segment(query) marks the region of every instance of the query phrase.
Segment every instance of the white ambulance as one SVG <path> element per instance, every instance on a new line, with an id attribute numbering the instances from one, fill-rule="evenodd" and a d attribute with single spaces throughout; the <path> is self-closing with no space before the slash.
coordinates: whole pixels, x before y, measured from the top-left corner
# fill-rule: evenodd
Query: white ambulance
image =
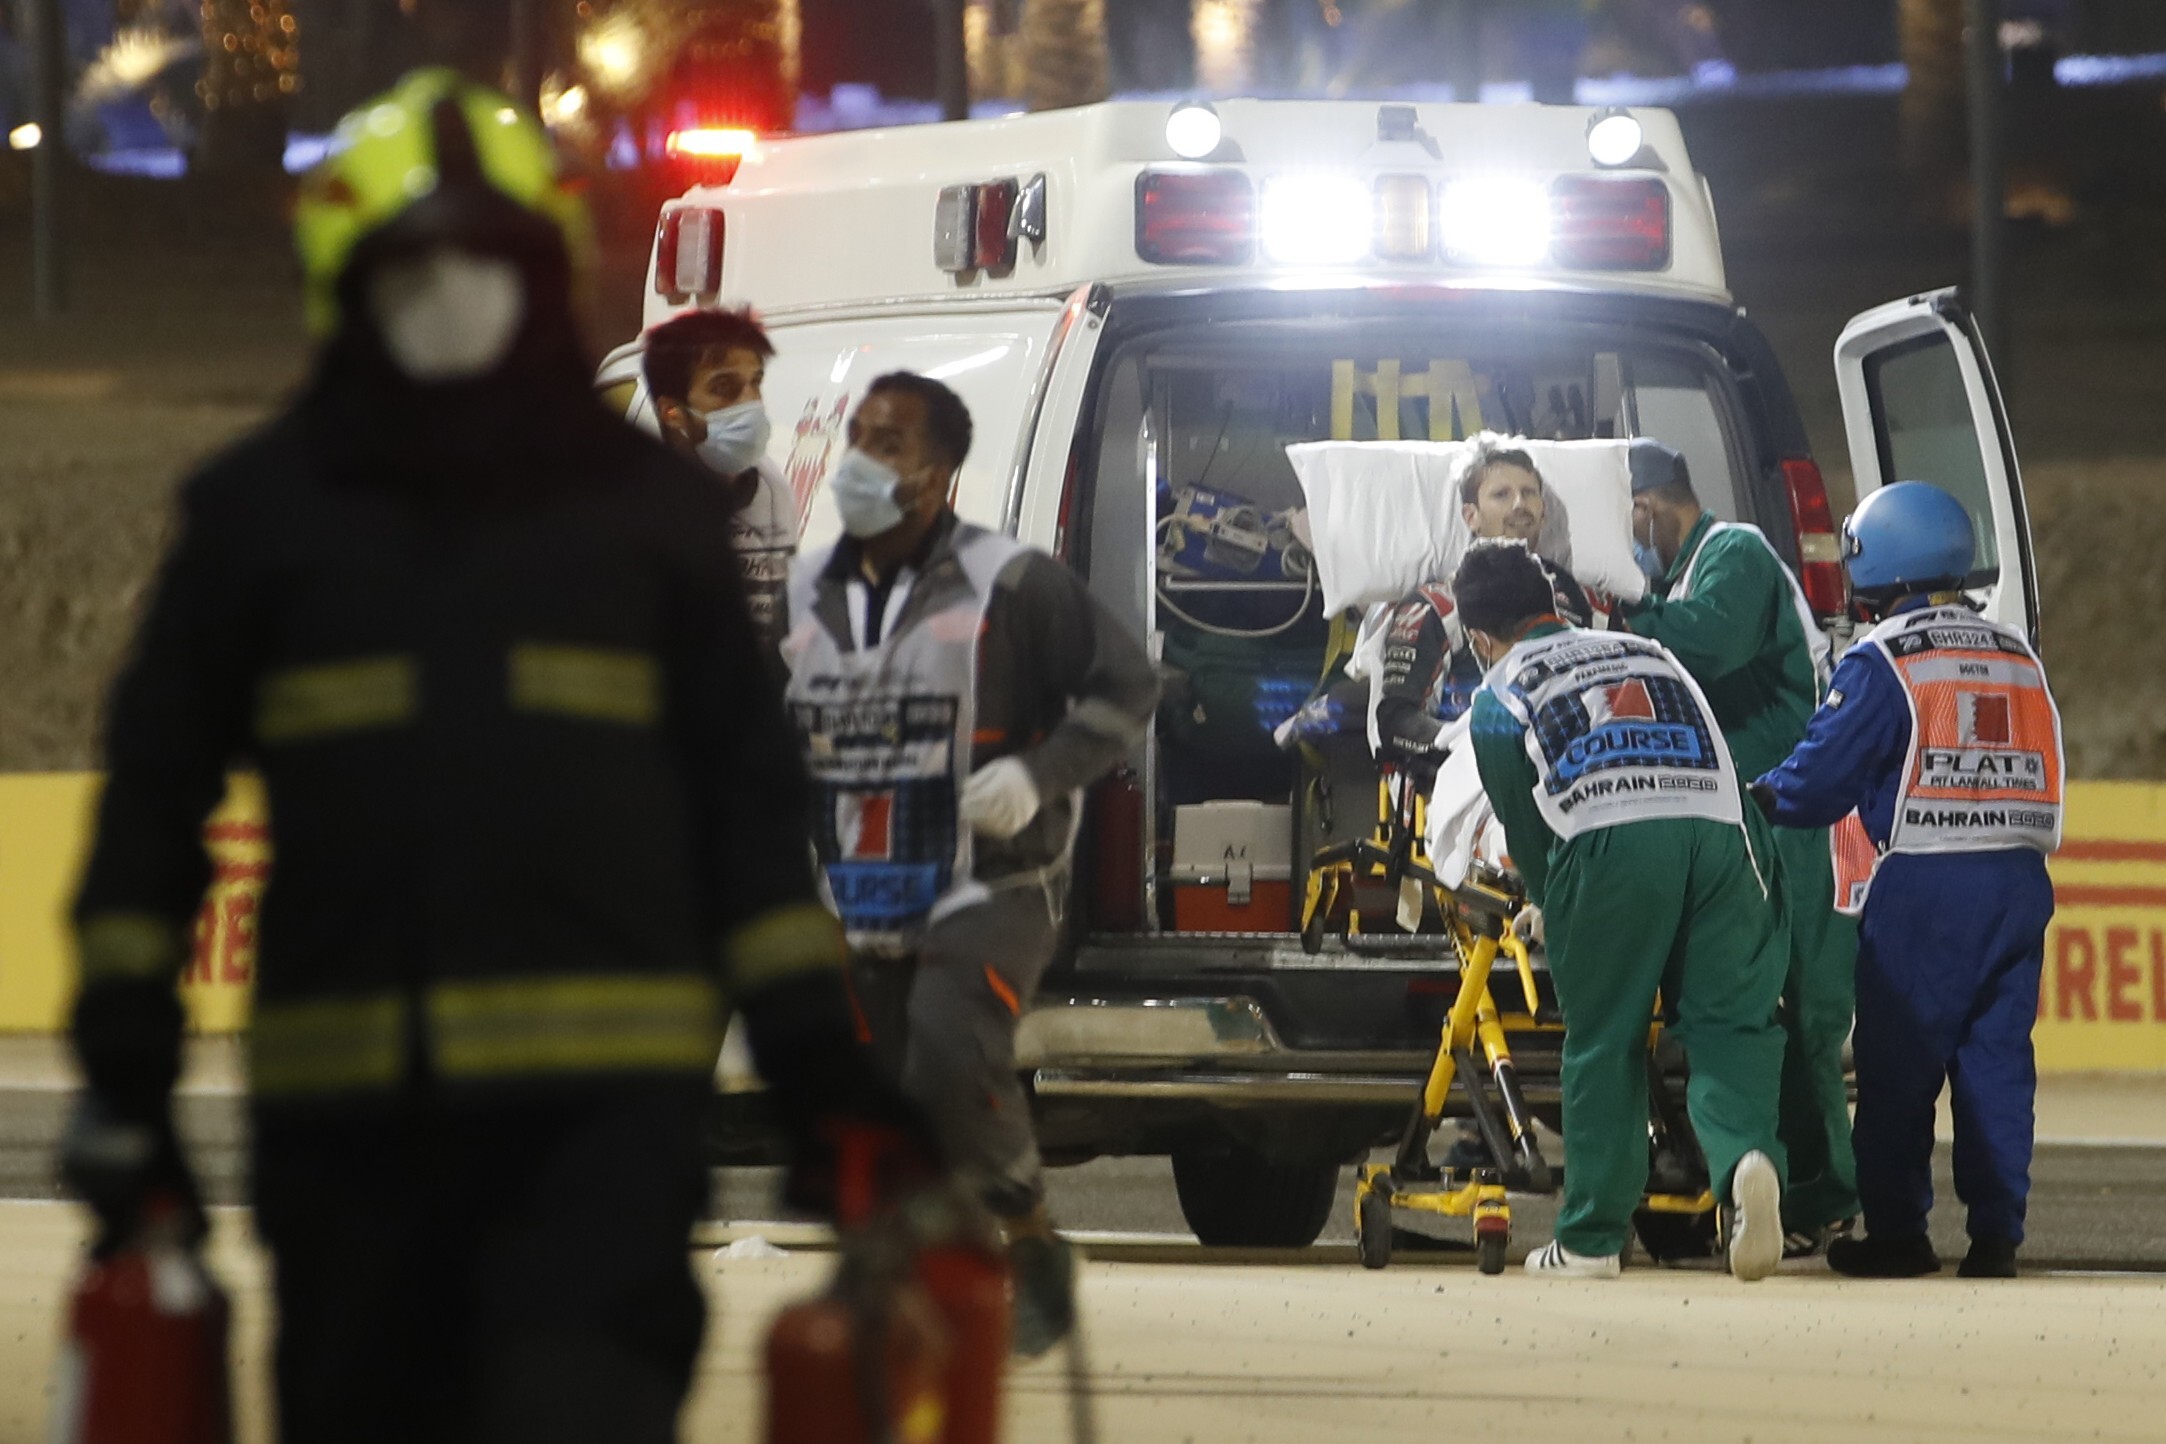
<path id="1" fill-rule="evenodd" d="M 1295 934 L 1305 860 L 1317 840 L 1370 828 L 1375 787 L 1328 776 L 1272 744 L 1271 730 L 1316 684 L 1333 636 L 1297 538 L 1301 497 L 1285 446 L 1320 439 L 1457 438 L 1482 428 L 1556 439 L 1653 436 L 1681 450 L 1710 511 L 1760 525 L 1797 569 L 1811 604 L 1836 628 L 1845 600 L 1830 504 L 1773 351 L 1727 291 L 1711 198 L 1670 113 L 1532 106 L 1229 101 L 1216 106 L 1112 103 L 1050 114 L 757 143 L 727 186 L 696 188 L 663 209 L 649 272 L 648 324 L 695 306 L 754 305 L 776 343 L 765 395 L 809 547 L 837 534 L 824 480 L 844 448 L 845 419 L 874 376 L 904 368 L 946 381 L 969 403 L 978 436 L 954 497 L 960 513 L 1063 557 L 1152 646 L 1168 682 L 1158 726 L 1130 768 L 1097 789 L 1081 841 L 1067 947 L 1025 1021 L 1022 1045 L 1049 1157 L 1170 1152 L 1187 1220 L 1211 1244 L 1304 1245 L 1324 1226 L 1341 1165 L 1398 1130 L 1450 993 L 1426 940 L 1378 936 L 1307 952 Z M 1952 291 L 1899 300 L 1854 319 L 1834 352 L 1858 494 L 1902 478 L 1928 477 L 1958 494 L 1976 519 L 1982 564 L 1971 579 L 1990 616 L 2031 627 L 2037 598 L 2021 489 L 2001 402 L 1974 326 Z M 611 356 L 600 377 L 646 419 L 636 341 Z M 1555 1104 L 1554 1065 L 1521 1049 L 1520 1070 L 1538 1107 Z"/>

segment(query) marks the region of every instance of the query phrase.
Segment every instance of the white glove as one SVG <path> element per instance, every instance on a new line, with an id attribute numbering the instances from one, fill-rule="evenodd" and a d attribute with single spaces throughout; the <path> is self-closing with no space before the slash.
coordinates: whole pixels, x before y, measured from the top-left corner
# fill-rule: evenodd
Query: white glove
<path id="1" fill-rule="evenodd" d="M 1523 942 L 1536 946 L 1546 946 L 1546 932 L 1544 916 L 1541 909 L 1532 903 L 1526 903 L 1514 916 L 1513 929 Z"/>
<path id="2" fill-rule="evenodd" d="M 960 796 L 962 820 L 976 833 L 999 841 L 1014 837 L 1037 815 L 1041 805 L 1040 795 L 1026 765 L 1017 757 L 1007 757 L 992 762 L 974 772 L 965 783 Z"/>

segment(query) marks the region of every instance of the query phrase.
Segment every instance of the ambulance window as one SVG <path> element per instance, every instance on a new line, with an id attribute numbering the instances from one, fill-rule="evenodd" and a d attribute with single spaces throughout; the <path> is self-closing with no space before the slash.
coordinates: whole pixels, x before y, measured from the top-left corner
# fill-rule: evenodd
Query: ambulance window
<path id="1" fill-rule="evenodd" d="M 1990 486 L 1966 387 L 1952 342 L 1937 330 L 1866 358 L 1864 374 L 1874 418 L 1884 482 L 1915 480 L 1931 482 L 1957 496 L 1971 516 L 1979 565 L 1968 580 L 1971 586 L 1989 585 L 1999 579 L 1999 560 Z"/>
<path id="2" fill-rule="evenodd" d="M 1627 373 L 1633 410 L 1633 434 L 1658 440 L 1684 454 L 1696 495 L 1705 509 L 1726 520 L 1748 519 L 1741 512 L 1731 460 L 1733 452 L 1723 414 L 1704 367 L 1678 354 L 1656 352 L 1636 354 L 1627 358 Z"/>

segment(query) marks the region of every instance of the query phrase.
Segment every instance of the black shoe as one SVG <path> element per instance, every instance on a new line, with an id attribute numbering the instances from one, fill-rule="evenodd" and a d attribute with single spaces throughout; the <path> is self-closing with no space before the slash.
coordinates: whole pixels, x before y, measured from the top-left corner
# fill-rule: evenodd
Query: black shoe
<path id="1" fill-rule="evenodd" d="M 1830 1224 L 1809 1228 L 1786 1228 L 1784 1254 L 1786 1260 L 1816 1256 L 1838 1239 L 1847 1238 L 1852 1234 L 1856 1222 L 1855 1218 L 1846 1218 Z"/>
<path id="2" fill-rule="evenodd" d="M 1444 1172 L 1452 1174 L 1467 1174 L 1479 1169 L 1491 1168 L 1497 1166 L 1486 1144 L 1478 1132 L 1462 1132 L 1455 1139 L 1438 1164 Z"/>
<path id="3" fill-rule="evenodd" d="M 1973 1240 L 1958 1272 L 1961 1278 L 2013 1278 L 2017 1276 L 2016 1260 L 2017 1244 L 2004 1238 L 1982 1237 Z"/>
<path id="4" fill-rule="evenodd" d="M 1075 1253 L 1073 1245 L 1057 1235 L 1032 1235 L 1019 1236 L 1010 1244 L 1010 1261 L 1013 1284 L 1013 1315 L 1011 1329 L 1011 1351 L 1018 1357 L 1032 1360 L 1046 1353 L 1067 1336 L 1075 1324 Z"/>
<path id="5" fill-rule="evenodd" d="M 1937 1273 L 1942 1264 L 1927 1238 L 1921 1234 L 1905 1236 L 1870 1235 L 1862 1239 L 1840 1238 L 1831 1241 L 1827 1248 L 1827 1262 L 1833 1271 L 1850 1277 L 1869 1278 L 1911 1278 Z"/>

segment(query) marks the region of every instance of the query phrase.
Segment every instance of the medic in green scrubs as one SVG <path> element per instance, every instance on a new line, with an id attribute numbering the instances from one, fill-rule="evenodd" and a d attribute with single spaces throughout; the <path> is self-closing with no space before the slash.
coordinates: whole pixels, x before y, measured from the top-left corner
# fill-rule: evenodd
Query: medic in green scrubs
<path id="1" fill-rule="evenodd" d="M 1729 1271 L 1743 1280 L 1765 1277 L 1782 1259 L 1780 1146 L 1775 1129 L 1784 1040 L 1775 1016 L 1789 954 L 1770 827 L 1744 802 L 1734 763 L 1697 685 L 1662 647 L 1639 637 L 1571 628 L 1554 615 L 1552 589 L 1529 551 L 1515 543 L 1485 543 L 1468 550 L 1451 587 L 1472 644 L 1491 669 L 1473 705 L 1471 732 L 1479 773 L 1535 908 L 1521 913 L 1528 932 L 1545 945 L 1566 1028 L 1562 1061 L 1563 1115 L 1568 1163 L 1555 1241 L 1527 1259 L 1528 1271 L 1568 1277 L 1614 1277 L 1649 1173 L 1646 1038 L 1659 992 L 1690 1065 L 1686 1104 L 1718 1197 L 1728 1209 Z"/>
<path id="2" fill-rule="evenodd" d="M 1706 695 L 1741 775 L 1751 780 L 1780 764 L 1798 744 L 1826 686 L 1829 646 L 1792 575 L 1757 527 L 1716 521 L 1697 501 L 1683 456 L 1658 442 L 1640 438 L 1629 450 L 1636 539 L 1652 547 L 1664 569 L 1647 600 L 1622 608 L 1632 632 L 1660 641 L 1688 670 Z M 1816 1253 L 1831 1230 L 1855 1218 L 1859 1205 L 1842 1055 L 1854 1012 L 1857 925 L 1834 910 L 1834 875 L 1827 831 L 1784 827 L 1774 831 L 1787 882 L 1792 948 L 1782 1015 L 1787 1041 L 1780 1117 L 1791 1181 L 1783 1203 L 1789 1255 Z"/>

